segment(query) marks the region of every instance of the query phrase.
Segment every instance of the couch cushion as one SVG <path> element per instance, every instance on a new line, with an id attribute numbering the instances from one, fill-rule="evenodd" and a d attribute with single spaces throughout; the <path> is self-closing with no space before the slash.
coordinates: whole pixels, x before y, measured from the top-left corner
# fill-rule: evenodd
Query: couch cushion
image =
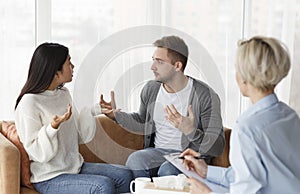
<path id="1" fill-rule="evenodd" d="M 98 116 L 97 128 L 96 133 L 92 141 L 86 144 L 80 145 L 80 152 L 84 158 L 85 162 L 103 162 L 108 163 L 125 165 L 127 159 L 130 154 L 135 151 L 143 148 L 144 137 L 143 135 L 135 134 L 123 128 L 119 125 L 109 118 L 103 115 Z"/>
<path id="2" fill-rule="evenodd" d="M 0 134 L 0 192 L 1 194 L 5 194 L 20 193 L 20 153 L 17 147 L 12 143 L 1 133 Z M 0 123 L 0 128 L 3 128 L 1 127 L 2 125 L 0 121 Z"/>
<path id="3" fill-rule="evenodd" d="M 31 174 L 30 169 L 30 161 L 28 156 L 20 140 L 14 123 L 10 122 L 3 121 L 2 124 L 2 134 L 14 144 L 18 149 L 20 153 L 21 157 L 21 173 L 20 171 L 21 179 L 21 183 L 22 185 L 32 189 L 34 189 L 34 188 L 30 181 Z"/>

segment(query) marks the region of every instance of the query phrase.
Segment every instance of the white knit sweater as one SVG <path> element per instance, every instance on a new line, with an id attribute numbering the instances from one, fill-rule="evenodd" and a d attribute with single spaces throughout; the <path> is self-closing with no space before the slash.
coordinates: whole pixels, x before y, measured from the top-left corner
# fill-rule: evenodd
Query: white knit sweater
<path id="1" fill-rule="evenodd" d="M 72 99 L 67 88 L 64 87 L 53 91 L 48 90 L 39 94 L 26 94 L 19 103 L 15 113 L 15 122 L 20 139 L 31 160 L 31 182 L 35 183 L 48 180 L 61 174 L 68 173 L 74 174 L 79 172 L 83 163 L 83 159 L 79 152 L 78 145 L 80 143 L 87 143 L 92 139 L 95 133 L 96 125 L 96 119 L 92 114 L 90 109 L 83 109 L 79 115 L 72 103 Z M 72 114 L 69 120 L 66 121 L 61 124 L 58 129 L 51 128 L 51 123 L 54 115 L 63 115 L 67 110 L 68 104 L 72 104 Z"/>

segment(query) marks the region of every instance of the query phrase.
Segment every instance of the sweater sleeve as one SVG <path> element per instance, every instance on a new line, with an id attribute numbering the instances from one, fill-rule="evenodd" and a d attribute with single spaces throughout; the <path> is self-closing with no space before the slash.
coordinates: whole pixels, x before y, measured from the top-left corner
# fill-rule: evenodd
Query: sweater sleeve
<path id="1" fill-rule="evenodd" d="M 78 125 L 77 127 L 79 135 L 79 144 L 82 144 L 90 142 L 93 138 L 95 134 L 96 130 L 96 119 L 94 114 L 98 113 L 96 112 L 94 106 L 91 110 L 91 108 L 83 108 L 80 112 L 78 116 Z"/>
<path id="2" fill-rule="evenodd" d="M 217 94 L 210 88 L 206 88 L 206 92 L 199 92 L 195 94 L 194 99 L 192 103 L 193 107 L 192 108 L 195 113 L 195 118 L 197 114 L 197 118 L 195 120 L 195 130 L 187 136 L 187 137 L 190 142 L 190 147 L 193 149 L 198 151 L 203 154 L 215 157 L 221 154 L 225 145 L 225 140 L 224 133 L 222 125 L 222 121 L 220 107 L 220 100 Z"/>
<path id="3" fill-rule="evenodd" d="M 140 111 L 131 113 L 121 112 L 116 112 L 115 114 L 116 118 L 116 122 L 124 127 L 133 131 L 139 132 L 140 131 L 144 131 L 146 119 L 146 116 L 148 107 L 148 103 L 150 99 L 150 96 L 153 95 L 153 91 L 152 94 L 150 91 L 154 84 L 153 83 L 155 82 L 148 82 L 143 88 L 140 95 L 140 105 L 139 110 Z"/>
<path id="4" fill-rule="evenodd" d="M 22 143 L 23 143 L 24 148 L 28 154 L 30 159 L 31 160 L 39 162 L 47 162 L 51 160 L 56 154 L 58 150 L 58 141 L 57 134 L 58 130 L 52 128 L 51 124 L 46 125 L 42 125 L 41 118 L 40 120 L 39 112 L 32 101 L 29 99 L 22 98 L 22 102 L 20 102 L 16 111 L 15 120 L 18 134 Z"/>

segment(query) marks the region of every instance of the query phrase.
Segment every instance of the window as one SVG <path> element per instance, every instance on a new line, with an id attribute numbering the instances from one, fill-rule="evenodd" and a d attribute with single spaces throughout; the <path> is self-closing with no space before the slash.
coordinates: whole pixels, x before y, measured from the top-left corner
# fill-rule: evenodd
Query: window
<path id="1" fill-rule="evenodd" d="M 14 119 L 14 108 L 16 100 L 26 80 L 28 67 L 30 62 L 30 58 L 34 50 L 35 44 L 35 6 L 34 1 L 9 0 L 11 1 L 1 1 L 0 4 L 0 43 L 0 54 L 1 74 L 0 91 L 1 89 L 0 108 L 0 119 Z"/>
<path id="2" fill-rule="evenodd" d="M 78 77 L 71 87 L 75 86 L 75 96 L 77 88 L 81 95 L 86 88 L 86 92 L 95 90 L 93 100 L 97 102 L 99 94 L 103 93 L 108 100 L 110 90 L 116 90 L 117 105 L 124 110 L 133 111 L 138 110 L 139 102 L 139 93 L 146 80 L 153 79 L 153 75 L 150 69 L 152 61 L 151 59 L 154 49 L 151 45 L 159 36 L 150 40 L 144 45 L 137 43 L 132 47 L 119 50 L 114 47 L 118 47 L 129 39 L 121 39 L 105 49 L 117 50 L 111 58 L 103 63 L 105 53 L 95 50 L 101 48 L 101 42 L 129 29 L 147 26 L 162 26 L 162 30 L 166 31 L 165 35 L 172 32 L 187 35 L 195 40 L 189 45 L 191 56 L 185 73 L 210 84 L 218 92 L 222 102 L 222 110 L 225 123 L 233 123 L 239 113 L 239 107 L 237 103 L 239 99 L 239 93 L 234 80 L 234 52 L 236 41 L 241 35 L 242 2 L 235 0 L 233 2 L 216 0 L 212 1 L 201 1 L 197 0 L 185 1 L 156 1 L 142 0 L 130 2 L 121 0 L 105 1 L 88 0 L 87 2 L 81 1 L 64 1 L 52 0 L 52 39 L 66 43 L 71 49 L 71 54 L 79 74 L 83 73 L 78 71 L 90 72 L 84 78 Z M 91 98 L 82 96 L 77 103 L 87 105 Z M 87 63 L 94 63 L 89 70 L 84 70 L 78 66 Z M 195 42 L 203 47 L 204 54 L 196 53 L 200 51 L 193 45 Z M 213 60 L 203 61 L 197 59 L 200 54 Z M 84 80 L 80 88 L 80 79 Z M 94 60 L 87 59 L 95 56 Z M 138 40 L 140 34 L 135 35 Z M 129 76 L 124 79 L 125 74 Z M 87 81 L 88 78 L 94 81 Z"/>
<path id="3" fill-rule="evenodd" d="M 250 37 L 257 34 L 276 37 L 282 40 L 289 47 L 293 64 L 291 74 L 276 88 L 279 98 L 293 107 L 300 113 L 300 104 L 295 98 L 300 95 L 297 87 L 300 83 L 299 73 L 300 39 L 298 35 L 300 31 L 300 1 L 264 0 L 260 1 L 244 0 L 188 0 L 156 0 L 84 0 L 54 0 L 24 1 L 12 0 L 0 2 L 0 12 L 1 20 L 0 55 L 2 75 L 0 86 L 1 91 L 0 112 L 1 119 L 13 119 L 13 113 L 15 101 L 25 81 L 30 59 L 35 47 L 41 42 L 47 41 L 58 42 L 69 47 L 72 60 L 75 66 L 74 82 L 66 85 L 71 91 L 80 107 L 92 104 L 99 101 L 99 95 L 103 92 L 105 99 L 109 99 L 109 90 L 115 90 L 118 107 L 128 111 L 137 111 L 139 104 L 139 93 L 146 81 L 153 78 L 151 67 L 154 48 L 151 43 L 162 36 L 173 34 L 182 36 L 190 48 L 190 56 L 186 73 L 209 84 L 219 95 L 221 99 L 224 126 L 232 128 L 238 115 L 250 105 L 248 101 L 241 97 L 235 81 L 235 72 L 234 65 L 237 40 Z M 84 98 L 76 99 L 78 93 Z"/>

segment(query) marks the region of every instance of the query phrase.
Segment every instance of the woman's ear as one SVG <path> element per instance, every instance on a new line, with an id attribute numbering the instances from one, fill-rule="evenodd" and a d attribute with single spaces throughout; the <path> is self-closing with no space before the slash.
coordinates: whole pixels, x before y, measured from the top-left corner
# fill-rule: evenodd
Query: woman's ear
<path id="1" fill-rule="evenodd" d="M 55 74 L 54 78 L 57 79 L 61 78 L 60 77 L 60 72 L 58 70 Z"/>

